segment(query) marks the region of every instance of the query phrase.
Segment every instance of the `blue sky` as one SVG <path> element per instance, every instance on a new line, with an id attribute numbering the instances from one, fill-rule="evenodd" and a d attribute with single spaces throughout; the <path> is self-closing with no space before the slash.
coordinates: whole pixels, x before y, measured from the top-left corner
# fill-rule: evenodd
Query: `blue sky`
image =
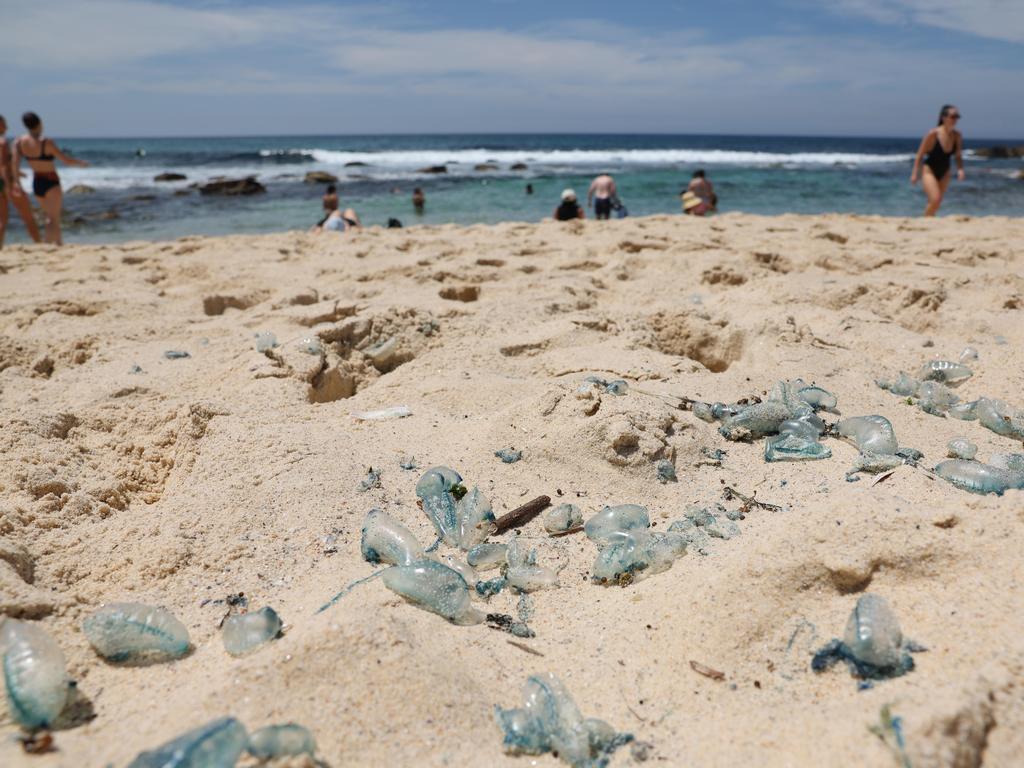
<path id="1" fill-rule="evenodd" d="M 955 102 L 966 116 L 961 127 L 967 135 L 1001 138 L 1024 137 L 1024 0 L 668 0 L 658 1 L 494 0 L 360 3 L 338 2 L 63 0 L 33 3 L 0 0 L 4 43 L 0 48 L 0 111 L 12 124 L 26 108 L 39 112 L 57 136 L 139 136 L 411 132 L 560 131 L 866 135 L 919 135 L 931 126 L 941 103 Z"/>

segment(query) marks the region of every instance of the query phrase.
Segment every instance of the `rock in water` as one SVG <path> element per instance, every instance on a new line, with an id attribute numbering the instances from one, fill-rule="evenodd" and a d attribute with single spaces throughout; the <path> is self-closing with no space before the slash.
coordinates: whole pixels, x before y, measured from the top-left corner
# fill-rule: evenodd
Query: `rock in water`
<path id="1" fill-rule="evenodd" d="M 225 649 L 233 656 L 241 656 L 276 638 L 280 635 L 282 624 L 281 620 L 277 613 L 270 607 L 265 607 L 258 611 L 240 615 L 231 616 L 224 621 L 222 636 Z"/>
<path id="2" fill-rule="evenodd" d="M 305 174 L 304 179 L 304 183 L 314 183 L 318 184 L 325 183 L 334 183 L 338 181 L 338 177 L 328 172 L 316 170 L 318 171 L 310 171 Z"/>
<path id="3" fill-rule="evenodd" d="M 167 182 L 182 181 L 187 179 L 186 175 L 180 173 L 170 172 L 165 172 L 159 174 L 154 177 L 154 182 Z"/>
<path id="4" fill-rule="evenodd" d="M 233 768 L 250 740 L 245 728 L 236 718 L 224 717 L 188 732 L 154 750 L 141 753 L 129 764 L 127 768 Z"/>
<path id="5" fill-rule="evenodd" d="M 168 611 L 139 603 L 110 603 L 102 607 L 83 621 L 83 630 L 93 649 L 101 656 L 112 661 L 122 661 L 154 655 L 174 659 L 183 656 L 189 651 L 190 640 L 187 628 Z"/>
<path id="6" fill-rule="evenodd" d="M 200 186 L 199 190 L 202 195 L 245 196 L 266 193 L 266 188 L 253 177 L 249 177 L 242 179 L 229 179 L 209 182 Z"/>
<path id="7" fill-rule="evenodd" d="M 48 727 L 54 722 L 66 705 L 69 691 L 69 683 L 64 656 L 56 641 L 38 625 L 7 618 L 0 625 L 0 656 L 8 710 L 13 720 L 25 729 L 32 730 Z"/>

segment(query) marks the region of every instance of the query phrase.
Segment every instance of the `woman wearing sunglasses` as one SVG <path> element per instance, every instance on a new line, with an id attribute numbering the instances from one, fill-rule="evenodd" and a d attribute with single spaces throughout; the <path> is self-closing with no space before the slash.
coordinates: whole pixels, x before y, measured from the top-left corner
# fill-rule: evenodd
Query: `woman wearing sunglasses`
<path id="1" fill-rule="evenodd" d="M 928 200 L 924 213 L 925 216 L 934 216 L 938 210 L 951 180 L 951 159 L 955 158 L 958 169 L 957 178 L 962 181 L 965 177 L 962 159 L 962 135 L 955 128 L 961 116 L 955 105 L 945 105 L 941 109 L 937 127 L 930 130 L 922 140 L 915 158 L 910 184 L 916 184 L 920 178 Z"/>

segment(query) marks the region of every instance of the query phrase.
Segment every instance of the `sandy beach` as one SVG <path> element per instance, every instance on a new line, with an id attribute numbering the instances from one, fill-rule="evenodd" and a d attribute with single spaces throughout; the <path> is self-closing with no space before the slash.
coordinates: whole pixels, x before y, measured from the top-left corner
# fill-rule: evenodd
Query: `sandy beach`
<path id="1" fill-rule="evenodd" d="M 881 481 L 846 482 L 857 448 L 831 438 L 831 459 L 766 464 L 762 441 L 729 442 L 666 395 L 725 402 L 766 394 L 778 379 L 802 377 L 836 394 L 842 416 L 881 414 L 892 421 L 901 445 L 922 450 L 928 468 L 945 457 L 949 439 L 968 436 L 982 457 L 1022 447 L 971 422 L 935 417 L 878 388 L 873 380 L 975 347 L 979 356 L 958 394 L 1023 404 L 1024 219 L 947 217 L 933 221 L 878 217 L 727 214 L 709 220 L 662 215 L 621 221 L 370 229 L 351 236 L 286 233 L 56 248 L 13 246 L 0 252 L 0 613 L 40 623 L 60 643 L 81 700 L 54 734 L 56 752 L 24 755 L 9 719 L 0 721 L 0 766 L 116 766 L 220 715 L 235 715 L 251 729 L 292 720 L 311 729 L 327 766 L 557 766 L 556 757 L 505 756 L 492 708 L 518 706 L 526 676 L 552 670 L 562 679 L 585 715 L 601 718 L 648 746 L 615 752 L 612 766 L 899 766 L 898 757 L 871 731 L 885 705 L 900 717 L 913 768 L 1016 765 L 1024 748 L 1024 496 L 973 496 L 908 465 Z M 669 570 L 623 588 L 590 582 L 596 547 L 582 533 L 551 539 L 536 520 L 492 540 L 520 538 L 538 549 L 538 562 L 559 569 L 559 588 L 534 593 L 533 639 L 518 639 L 484 625 L 460 627 L 405 602 L 374 579 L 321 613 L 316 610 L 347 584 L 377 570 L 359 555 L 360 528 L 368 509 L 383 508 L 427 544 L 435 537 L 413 491 L 424 469 L 448 465 L 488 496 L 498 516 L 543 493 L 592 515 L 608 504 L 642 504 L 661 531 L 693 505 L 742 505 L 722 497 L 726 485 L 783 509 L 748 509 L 735 537 L 690 550 Z M 844 666 L 812 673 L 810 655 L 842 631 L 856 600 L 867 591 L 889 599 L 907 636 L 925 647 L 911 673 L 861 690 Z M 90 649 L 80 622 L 104 602 L 127 600 L 163 606 L 187 625 L 195 649 L 181 661 L 145 666 L 107 664 Z M 271 605 L 285 621 L 284 636 L 241 659 L 225 653 L 218 626 L 237 592 L 255 609 Z M 628 381 L 628 394 L 578 396 L 577 387 L 591 374 Z M 352 412 L 408 405 L 408 419 L 362 422 Z M 517 598 L 507 590 L 491 598 L 486 611 L 515 615 Z M 679 482 L 659 483 L 655 463 L 672 460 Z M 522 461 L 505 465 L 493 453 L 508 446 L 523 451 Z M 280 345 L 257 353 L 254 334 L 270 331 Z M 371 466 L 382 471 L 380 487 L 358 489 Z M 307 337 L 323 342 L 324 357 L 299 349 Z M 725 674 L 721 681 L 694 672 L 691 660 Z M 411 455 L 419 470 L 399 467 Z"/>

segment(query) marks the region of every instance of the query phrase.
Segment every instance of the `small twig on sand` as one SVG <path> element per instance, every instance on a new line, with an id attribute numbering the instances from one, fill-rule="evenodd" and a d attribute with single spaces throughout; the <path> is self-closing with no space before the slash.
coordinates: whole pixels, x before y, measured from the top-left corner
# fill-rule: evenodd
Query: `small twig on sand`
<path id="1" fill-rule="evenodd" d="M 704 676 L 717 681 L 724 680 L 726 676 L 723 672 L 719 671 L 693 660 L 690 660 L 689 664 L 694 671 Z"/>
<path id="2" fill-rule="evenodd" d="M 777 512 L 782 511 L 782 507 L 773 504 L 762 502 L 753 497 L 751 497 L 739 492 L 730 486 L 726 486 L 722 491 L 726 501 L 732 500 L 733 498 L 737 498 L 743 501 L 742 510 L 745 512 L 749 511 L 753 506 L 767 511 Z"/>
<path id="3" fill-rule="evenodd" d="M 523 651 L 533 655 L 543 657 L 544 655 L 543 653 L 523 643 L 517 641 L 511 640 L 507 640 L 506 642 L 511 645 L 518 648 Z"/>
<path id="4" fill-rule="evenodd" d="M 494 533 L 499 534 L 505 531 L 525 524 L 534 518 L 552 502 L 549 496 L 542 495 L 496 519 Z"/>
<path id="5" fill-rule="evenodd" d="M 570 528 L 564 531 L 549 533 L 549 537 L 554 538 L 563 537 L 580 532 L 584 530 L 584 526 L 581 525 Z"/>
<path id="6" fill-rule="evenodd" d="M 699 401 L 688 397 L 670 394 L 656 393 L 637 388 L 634 388 L 633 391 L 647 396 L 664 400 L 669 399 L 676 401 L 676 407 L 680 410 L 691 411 L 694 403 Z"/>

